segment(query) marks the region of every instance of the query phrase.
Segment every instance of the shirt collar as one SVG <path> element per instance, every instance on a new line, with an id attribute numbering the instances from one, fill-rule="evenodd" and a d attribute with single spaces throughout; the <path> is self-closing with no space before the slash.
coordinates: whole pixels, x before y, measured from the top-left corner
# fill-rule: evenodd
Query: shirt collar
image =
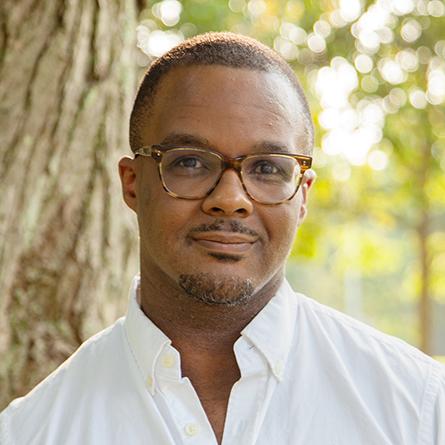
<path id="1" fill-rule="evenodd" d="M 284 281 L 277 293 L 240 334 L 264 356 L 276 380 L 281 382 L 290 352 L 295 329 L 296 318 L 298 306 L 295 294 L 286 279 Z"/>
<path id="2" fill-rule="evenodd" d="M 292 288 L 285 279 L 277 293 L 241 333 L 242 338 L 256 348 L 264 357 L 277 381 L 281 382 L 291 347 L 295 324 L 297 308 L 297 303 Z M 125 320 L 125 329 L 128 341 L 142 375 L 147 384 L 149 390 L 153 395 L 155 391 L 155 378 L 156 364 L 160 359 L 161 355 L 168 349 L 172 354 L 171 340 L 143 313 L 137 300 L 137 293 L 140 282 L 139 273 L 134 279 L 131 286 L 128 309 Z"/>
<path id="3" fill-rule="evenodd" d="M 140 276 L 138 273 L 133 280 L 130 292 L 128 309 L 125 319 L 125 329 L 128 341 L 142 375 L 147 384 L 148 388 L 153 395 L 155 391 L 155 366 L 161 355 L 163 350 L 171 345 L 171 341 L 143 312 L 137 300 L 137 293 L 140 282 Z"/>

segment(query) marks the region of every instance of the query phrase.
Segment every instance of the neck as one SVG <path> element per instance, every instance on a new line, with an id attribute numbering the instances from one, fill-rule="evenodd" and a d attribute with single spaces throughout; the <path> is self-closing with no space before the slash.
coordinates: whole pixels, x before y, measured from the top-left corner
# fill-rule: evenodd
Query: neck
<path id="1" fill-rule="evenodd" d="M 148 318 L 171 339 L 173 345 L 181 353 L 184 348 L 200 349 L 204 354 L 206 350 L 225 352 L 233 352 L 233 345 L 239 337 L 241 332 L 264 307 L 276 293 L 284 278 L 284 270 L 277 274 L 265 285 L 249 298 L 234 305 L 212 305 L 195 299 L 189 295 L 176 283 L 169 286 L 165 279 L 160 287 L 154 283 L 150 275 L 142 270 L 141 277 L 141 308 Z"/>

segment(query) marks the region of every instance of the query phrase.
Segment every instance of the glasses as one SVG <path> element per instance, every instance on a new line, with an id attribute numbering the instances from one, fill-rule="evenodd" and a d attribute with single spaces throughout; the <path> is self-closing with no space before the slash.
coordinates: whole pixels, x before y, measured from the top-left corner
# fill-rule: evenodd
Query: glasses
<path id="1" fill-rule="evenodd" d="M 264 153 L 248 155 L 235 158 L 230 158 L 212 150 L 190 147 L 151 145 L 136 150 L 134 154 L 154 158 L 157 163 L 161 182 L 166 192 L 177 198 L 193 200 L 201 199 L 209 195 L 215 188 L 226 169 L 231 168 L 237 171 L 239 178 L 246 193 L 252 200 L 262 204 L 275 205 L 289 201 L 294 197 L 301 183 L 305 171 L 311 168 L 312 158 L 308 156 L 276 153 Z"/>

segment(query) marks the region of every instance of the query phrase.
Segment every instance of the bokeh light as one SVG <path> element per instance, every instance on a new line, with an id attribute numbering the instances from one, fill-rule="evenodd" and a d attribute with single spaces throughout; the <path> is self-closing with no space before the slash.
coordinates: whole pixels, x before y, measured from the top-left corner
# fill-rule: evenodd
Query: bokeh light
<path id="1" fill-rule="evenodd" d="M 374 170 L 378 171 L 386 169 L 388 167 L 389 161 L 388 155 L 384 152 L 379 150 L 374 150 L 369 154 L 368 159 L 368 165 Z"/>
<path id="2" fill-rule="evenodd" d="M 159 18 L 165 25 L 171 27 L 176 25 L 179 21 L 182 10 L 182 5 L 179 1 L 175 0 L 165 0 L 161 2 L 154 4 L 152 8 L 152 11 L 155 17 Z"/>
<path id="3" fill-rule="evenodd" d="M 357 70 L 358 71 L 362 73 L 368 73 L 372 70 L 373 66 L 373 62 L 371 58 L 371 57 L 368 56 L 363 54 L 359 54 L 355 59 L 355 66 Z"/>
<path id="4" fill-rule="evenodd" d="M 157 30 L 151 31 L 149 27 L 142 23 L 137 29 L 138 47 L 151 58 L 160 56 L 184 40 L 182 33 L 175 31 L 165 31 Z"/>
<path id="5" fill-rule="evenodd" d="M 384 58 L 379 61 L 378 68 L 381 75 L 383 79 L 390 83 L 394 85 L 399 84 L 403 82 L 407 79 L 408 75 L 398 63 L 390 58 Z"/>
<path id="6" fill-rule="evenodd" d="M 428 11 L 431 15 L 435 17 L 439 17 L 443 16 L 445 12 L 445 8 L 443 3 L 442 2 L 437 0 L 433 0 L 428 3 Z"/>
<path id="7" fill-rule="evenodd" d="M 427 105 L 427 101 L 426 97 L 425 92 L 418 88 L 414 88 L 410 90 L 409 94 L 409 98 L 410 102 L 414 107 L 418 109 L 422 109 L 426 107 Z"/>
<path id="8" fill-rule="evenodd" d="M 403 39 L 407 42 L 413 42 L 419 38 L 421 36 L 422 32 L 422 28 L 420 24 L 416 21 L 414 20 L 409 20 L 403 26 L 401 30 L 401 35 Z"/>

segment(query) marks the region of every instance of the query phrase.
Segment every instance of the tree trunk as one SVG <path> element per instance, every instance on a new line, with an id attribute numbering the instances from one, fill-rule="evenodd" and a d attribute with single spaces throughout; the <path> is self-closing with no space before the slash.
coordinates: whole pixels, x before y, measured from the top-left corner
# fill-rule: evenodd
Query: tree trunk
<path id="1" fill-rule="evenodd" d="M 13 398 L 24 394 L 69 356 L 82 341 L 123 314 L 126 306 L 126 296 L 132 275 L 137 271 L 137 228 L 135 220 L 122 202 L 117 169 L 118 157 L 128 153 L 128 119 L 136 87 L 135 36 L 137 9 L 136 0 L 2 0 L 0 7 L 0 365 L 0 411 Z"/>

